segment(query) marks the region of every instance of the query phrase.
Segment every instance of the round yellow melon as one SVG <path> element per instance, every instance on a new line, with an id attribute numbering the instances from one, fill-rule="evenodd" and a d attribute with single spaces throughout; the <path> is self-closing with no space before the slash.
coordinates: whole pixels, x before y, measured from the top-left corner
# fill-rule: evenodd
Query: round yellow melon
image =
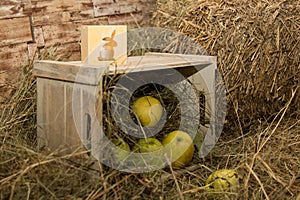
<path id="1" fill-rule="evenodd" d="M 239 185 L 239 177 L 238 173 L 234 170 L 230 169 L 221 169 L 214 172 L 207 178 L 206 183 L 207 187 L 207 191 L 213 192 L 213 193 L 232 192 L 236 192 L 237 189 Z"/>
<path id="2" fill-rule="evenodd" d="M 133 103 L 132 110 L 140 122 L 142 126 L 147 127 L 152 127 L 156 125 L 160 120 L 162 116 L 163 112 L 163 108 L 159 100 L 153 97 L 149 96 L 145 96 L 139 98 Z"/>
<path id="3" fill-rule="evenodd" d="M 189 134 L 185 132 L 176 130 L 170 133 L 166 136 L 162 142 L 162 144 L 166 147 L 167 155 L 169 159 L 172 163 L 172 167 L 175 168 L 182 168 L 189 164 L 191 161 L 193 157 L 194 152 L 194 148 L 193 141 Z"/>

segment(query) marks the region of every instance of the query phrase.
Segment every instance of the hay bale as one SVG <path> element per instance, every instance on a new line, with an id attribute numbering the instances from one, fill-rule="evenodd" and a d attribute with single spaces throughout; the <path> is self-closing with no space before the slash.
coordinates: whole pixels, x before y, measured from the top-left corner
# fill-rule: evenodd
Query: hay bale
<path id="1" fill-rule="evenodd" d="M 290 111 L 297 110 L 299 115 L 300 81 L 300 5 L 298 1 L 289 0 L 285 1 L 276 0 L 266 1 L 253 1 L 239 0 L 225 1 L 221 0 L 207 1 L 188 1 L 184 0 L 174 1 L 165 1 L 161 0 L 158 4 L 158 10 L 154 16 L 154 22 L 156 26 L 172 29 L 185 34 L 191 37 L 207 50 L 209 54 L 218 57 L 218 66 L 224 80 L 227 93 L 229 106 L 228 113 L 228 120 L 237 122 L 238 120 L 241 126 L 246 127 L 258 119 L 263 120 L 272 118 L 292 97 L 292 91 L 298 90 L 290 106 Z"/>

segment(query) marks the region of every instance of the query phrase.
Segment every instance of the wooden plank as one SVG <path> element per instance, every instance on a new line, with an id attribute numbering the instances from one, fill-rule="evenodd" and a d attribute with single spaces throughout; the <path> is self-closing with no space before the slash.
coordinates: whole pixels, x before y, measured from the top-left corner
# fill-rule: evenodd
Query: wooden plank
<path id="1" fill-rule="evenodd" d="M 70 14 L 70 20 L 73 21 L 83 20 L 90 19 L 95 19 L 94 16 L 94 12 L 92 8 L 87 9 L 89 10 L 85 10 L 71 11 Z"/>
<path id="2" fill-rule="evenodd" d="M 64 148 L 66 131 L 65 127 L 66 121 L 66 109 L 64 105 L 65 95 L 65 84 L 62 82 L 53 80 L 43 79 L 39 81 L 38 97 L 37 101 L 40 102 L 37 109 L 38 115 L 38 136 L 39 140 L 44 139 L 47 146 L 51 149 L 60 149 Z"/>
<path id="3" fill-rule="evenodd" d="M 141 5 L 143 4 L 135 1 L 122 1 L 122 0 L 115 2 L 113 1 L 93 0 L 95 17 L 106 16 L 120 14 L 125 14 L 142 11 L 143 6 Z"/>
<path id="4" fill-rule="evenodd" d="M 20 44 L 16 45 L 13 45 L 1 47 L 0 56 L 0 102 L 3 102 L 5 99 L 9 98 L 9 95 L 16 85 L 23 71 L 22 67 L 24 66 L 28 59 L 27 53 L 27 44 Z M 24 52 L 25 53 L 20 53 L 20 52 Z"/>
<path id="5" fill-rule="evenodd" d="M 41 26 L 46 25 L 59 24 L 67 22 L 69 22 L 71 17 L 70 14 L 70 12 L 66 11 L 64 12 L 55 12 L 47 14 L 37 16 L 34 14 L 33 18 L 32 16 L 34 26 Z"/>
<path id="6" fill-rule="evenodd" d="M 18 17 L 27 16 L 31 15 L 31 1 L 29 0 L 17 0 L 19 1 L 13 0 L 1 0 L 0 3 L 0 19 L 4 19 Z"/>
<path id="7" fill-rule="evenodd" d="M 156 55 L 155 57 L 151 56 L 141 56 L 133 57 L 129 58 L 126 64 L 124 65 L 118 66 L 117 72 L 120 73 L 136 72 L 156 70 L 170 68 L 179 68 L 189 66 L 201 66 L 206 67 L 210 62 L 207 58 L 203 58 L 195 56 L 188 57 L 184 55 L 177 55 L 173 54 L 175 55 Z M 114 72 L 114 67 L 110 66 L 109 70 L 110 74 Z"/>
<path id="8" fill-rule="evenodd" d="M 116 0 L 92 0 L 93 4 L 96 5 L 100 5 L 101 3 L 104 4 L 115 3 L 118 1 Z"/>
<path id="9" fill-rule="evenodd" d="M 33 40 L 31 31 L 30 18 L 28 17 L 20 17 L 22 18 L 4 19 L 0 20 L 1 33 L 0 36 L 0 47 L 2 46 L 14 44 L 31 42 Z"/>
<path id="10" fill-rule="evenodd" d="M 38 148 L 40 149 L 48 145 L 47 143 L 47 139 L 46 130 L 48 125 L 46 123 L 46 112 L 48 111 L 44 110 L 48 107 L 48 98 L 45 97 L 45 91 L 47 91 L 47 85 L 44 79 L 38 78 L 37 79 L 37 138 Z"/>
<path id="11" fill-rule="evenodd" d="M 90 19 L 94 19 L 94 17 L 93 10 L 91 9 L 87 10 L 80 10 L 57 12 L 50 13 L 42 15 L 37 15 L 33 16 L 33 20 L 34 26 L 41 26 L 46 25 L 59 24 L 63 23 L 76 21 Z"/>
<path id="12" fill-rule="evenodd" d="M 35 76 L 40 77 L 48 78 L 72 82 L 76 82 L 85 84 L 96 85 L 98 84 L 99 77 L 98 74 L 100 74 L 104 70 L 103 66 L 102 68 L 98 66 L 87 67 L 80 63 L 61 62 L 55 61 L 35 61 L 34 66 L 34 72 Z M 80 70 L 80 76 L 78 73 Z"/>
<path id="13" fill-rule="evenodd" d="M 133 25 L 142 24 L 143 20 L 143 14 L 140 12 L 135 12 L 137 13 L 125 14 L 121 14 L 112 16 L 108 16 L 108 24 L 113 25 L 121 24 L 128 25 Z"/>
<path id="14" fill-rule="evenodd" d="M 118 4 L 114 3 L 105 4 L 104 3 L 99 5 L 94 5 L 94 13 L 95 17 L 98 17 L 112 15 L 117 14 L 118 10 L 119 9 L 115 6 Z"/>
<path id="15" fill-rule="evenodd" d="M 21 66 L 23 66 L 26 62 L 28 58 L 27 51 L 27 44 L 14 44 L 16 45 L 12 45 L 1 47 L 0 56 L 0 70 L 8 70 L 16 68 L 20 69 L 18 68 Z M 24 53 L 19 53 L 22 52 Z"/>
<path id="16" fill-rule="evenodd" d="M 53 56 L 57 59 L 61 61 L 76 61 L 81 59 L 80 44 L 79 42 L 72 42 L 74 43 L 69 43 L 59 44 L 51 46 L 47 46 L 42 49 L 41 52 L 42 52 L 41 54 L 48 52 L 54 52 L 55 55 Z"/>
<path id="17" fill-rule="evenodd" d="M 73 106 L 72 109 L 72 117 L 79 137 L 83 142 L 89 150 L 91 148 L 92 130 L 93 122 L 94 122 L 96 118 L 95 113 L 95 102 L 96 100 L 94 95 L 93 92 L 98 91 L 95 89 L 99 86 L 95 86 L 80 84 L 75 83 L 70 98 L 72 101 Z"/>
<path id="18" fill-rule="evenodd" d="M 133 13 L 142 11 L 142 6 L 141 4 L 133 3 L 129 3 L 127 1 L 119 3 L 118 7 L 119 9 L 117 14 L 122 14 Z"/>
<path id="19" fill-rule="evenodd" d="M 94 91 L 94 87 L 86 85 L 78 85 L 74 89 L 74 84 L 69 82 L 59 81 L 43 78 L 38 78 L 37 83 L 37 90 L 38 94 L 37 103 L 37 113 L 38 135 L 38 145 L 40 148 L 45 146 L 52 150 L 63 149 L 65 153 L 70 153 L 77 149 L 82 147 L 82 139 L 86 141 L 87 134 L 87 130 L 91 124 L 87 124 L 85 121 L 86 114 L 90 115 L 92 118 L 96 118 L 90 113 L 93 113 L 92 109 L 94 108 L 93 101 L 89 101 L 89 99 L 93 98 L 91 91 Z"/>
<path id="20" fill-rule="evenodd" d="M 45 146 L 52 150 L 63 150 L 63 153 L 70 153 L 74 150 L 81 146 L 81 141 L 79 137 L 77 127 L 73 121 L 72 102 L 73 83 L 40 78 L 38 78 L 37 83 L 37 90 L 38 94 L 37 101 L 37 124 L 38 144 L 39 148 Z"/>
<path id="21" fill-rule="evenodd" d="M 31 0 L 33 16 L 41 16 L 56 12 L 72 11 L 76 11 L 88 10 L 92 8 L 93 6 L 92 2 L 89 0 L 41 0 Z"/>
<path id="22" fill-rule="evenodd" d="M 72 23 L 67 23 L 63 24 L 55 24 L 47 26 L 43 26 L 43 32 L 45 44 L 46 47 L 52 46 L 56 44 L 60 44 L 78 42 L 80 39 L 80 25 Z"/>
<path id="23" fill-rule="evenodd" d="M 79 42 L 75 42 L 73 43 L 68 43 L 58 46 L 56 52 L 57 55 L 61 55 L 64 61 L 73 61 L 80 60 L 81 58 L 80 48 L 80 44 Z"/>
<path id="24" fill-rule="evenodd" d="M 76 20 L 73 22 L 81 26 L 82 25 L 107 25 L 108 23 L 108 18 L 106 17 L 99 17 L 90 19 L 84 19 Z"/>
<path id="25" fill-rule="evenodd" d="M 28 60 L 32 61 L 38 59 L 38 47 L 36 43 L 29 43 L 28 46 Z"/>
<path id="26" fill-rule="evenodd" d="M 66 92 L 65 107 L 67 112 L 66 113 L 66 121 L 65 125 L 66 131 L 65 139 L 67 148 L 71 150 L 72 151 L 82 146 L 81 138 L 85 138 L 84 137 L 85 132 L 82 132 L 82 126 L 85 124 L 83 122 L 79 123 L 74 120 L 74 116 L 77 116 L 82 119 L 83 118 L 85 113 L 83 113 L 84 110 L 74 108 L 76 110 L 72 109 L 77 106 L 73 107 L 73 103 L 75 104 L 77 103 L 82 105 L 81 108 L 83 106 L 81 101 L 82 97 L 78 95 L 78 99 L 74 100 L 77 102 L 72 102 L 74 101 L 73 97 L 77 95 L 76 94 L 73 96 L 73 92 L 74 84 L 72 83 L 65 83 L 66 88 Z"/>
<path id="27" fill-rule="evenodd" d="M 40 26 L 56 24 L 64 24 L 64 23 L 94 18 L 93 7 L 93 3 L 89 0 L 63 0 L 65 1 L 56 0 L 42 1 L 32 0 L 33 8 L 33 20 L 34 26 Z"/>
<path id="28" fill-rule="evenodd" d="M 45 41 L 43 32 L 42 27 L 34 27 L 34 40 L 37 45 L 37 47 L 44 47 L 45 45 Z"/>
<path id="29" fill-rule="evenodd" d="M 36 61 L 34 65 L 34 72 L 36 76 L 41 77 L 47 77 L 49 78 L 67 81 L 74 82 L 78 74 L 79 70 L 82 70 L 80 82 L 86 84 L 97 85 L 99 80 L 99 76 L 103 70 L 106 70 L 106 73 L 110 74 L 119 73 L 137 72 L 158 70 L 162 69 L 171 68 L 179 68 L 189 66 L 194 66 L 199 67 L 198 71 L 203 68 L 209 65 L 216 57 L 205 56 L 181 55 L 171 54 L 166 54 L 158 55 L 154 54 L 150 54 L 147 56 L 143 56 L 129 57 L 126 64 L 118 66 L 116 70 L 114 66 L 101 65 L 103 66 L 86 66 L 80 62 L 69 62 L 47 61 Z"/>

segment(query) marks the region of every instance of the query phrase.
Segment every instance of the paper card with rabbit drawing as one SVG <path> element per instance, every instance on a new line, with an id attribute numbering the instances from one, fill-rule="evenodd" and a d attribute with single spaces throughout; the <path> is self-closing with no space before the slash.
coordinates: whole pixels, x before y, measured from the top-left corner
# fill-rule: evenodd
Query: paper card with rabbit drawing
<path id="1" fill-rule="evenodd" d="M 98 26 L 95 25 L 91 26 L 82 26 L 81 43 L 81 57 L 82 61 L 90 65 L 99 65 L 108 64 L 114 62 L 118 64 L 122 64 L 126 62 L 127 54 L 127 26 L 123 25 L 100 25 Z"/>

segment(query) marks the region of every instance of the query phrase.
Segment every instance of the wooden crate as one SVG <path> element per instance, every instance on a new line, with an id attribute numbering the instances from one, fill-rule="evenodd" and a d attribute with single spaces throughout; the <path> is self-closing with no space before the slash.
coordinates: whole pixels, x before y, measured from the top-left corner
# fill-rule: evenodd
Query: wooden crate
<path id="1" fill-rule="evenodd" d="M 181 55 L 150 53 L 143 56 L 129 57 L 127 63 L 116 67 L 112 65 L 94 66 L 88 66 L 81 62 L 36 61 L 34 65 L 34 72 L 37 79 L 37 91 L 38 95 L 37 102 L 37 125 L 38 143 L 40 147 L 46 146 L 53 150 L 62 148 L 72 150 L 83 144 L 92 150 L 97 147 L 91 146 L 91 141 L 100 141 L 102 133 L 97 126 L 102 126 L 101 114 L 102 104 L 101 99 L 95 99 L 95 93 L 102 97 L 102 76 L 109 74 L 140 73 L 152 74 L 152 73 L 172 68 L 177 70 L 193 84 L 198 90 L 206 90 L 205 93 L 209 95 L 209 101 L 206 101 L 206 107 L 213 111 L 214 109 L 214 84 L 216 65 L 216 58 L 209 56 Z M 95 113 L 95 106 L 97 108 L 98 114 Z"/>

